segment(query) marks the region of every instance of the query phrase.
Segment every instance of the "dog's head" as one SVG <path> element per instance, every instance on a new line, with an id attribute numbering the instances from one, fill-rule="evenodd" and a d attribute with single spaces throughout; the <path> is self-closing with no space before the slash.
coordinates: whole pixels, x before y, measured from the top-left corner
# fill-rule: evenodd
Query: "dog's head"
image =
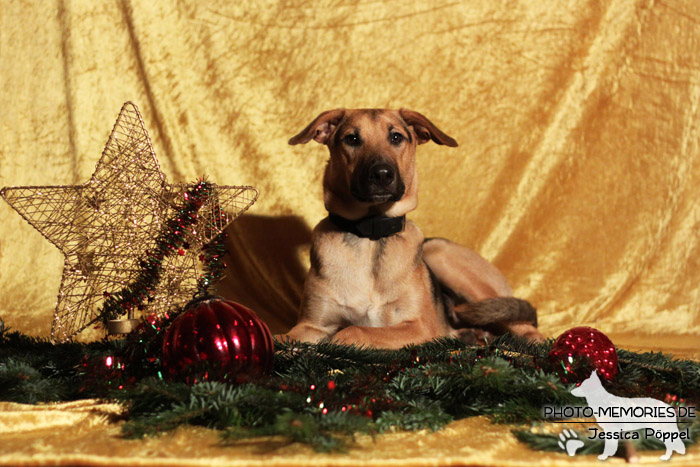
<path id="1" fill-rule="evenodd" d="M 415 169 L 415 150 L 417 145 L 431 141 L 453 147 L 458 143 L 439 129 L 424 116 L 411 110 L 357 109 L 337 109 L 321 113 L 303 130 L 289 140 L 289 145 L 303 144 L 313 140 L 328 146 L 331 155 L 324 173 L 324 203 L 329 212 L 351 219 L 357 219 L 372 214 L 382 214 L 389 217 L 400 216 L 414 209 L 417 204 L 417 177 Z"/>

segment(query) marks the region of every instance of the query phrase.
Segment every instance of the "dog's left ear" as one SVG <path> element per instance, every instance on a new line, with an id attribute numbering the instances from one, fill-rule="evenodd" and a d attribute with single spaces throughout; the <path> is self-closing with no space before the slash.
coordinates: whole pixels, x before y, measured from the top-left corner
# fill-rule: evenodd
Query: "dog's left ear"
<path id="1" fill-rule="evenodd" d="M 399 114 L 407 124 L 407 125 L 412 126 L 416 135 L 418 144 L 426 143 L 431 140 L 440 145 L 446 145 L 450 147 L 457 147 L 458 143 L 451 137 L 445 134 L 423 115 L 414 111 L 403 108 L 399 110 Z"/>

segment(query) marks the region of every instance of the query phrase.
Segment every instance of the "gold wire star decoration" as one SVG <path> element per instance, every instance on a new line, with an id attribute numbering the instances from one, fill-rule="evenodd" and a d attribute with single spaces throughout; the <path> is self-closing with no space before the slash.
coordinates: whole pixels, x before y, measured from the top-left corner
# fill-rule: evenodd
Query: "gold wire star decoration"
<path id="1" fill-rule="evenodd" d="M 257 199 L 258 191 L 252 186 L 220 186 L 202 180 L 194 184 L 168 184 L 160 168 L 142 118 L 136 106 L 128 101 L 122 108 L 100 159 L 90 180 L 81 185 L 8 187 L 0 189 L 0 195 L 41 234 L 62 251 L 65 261 L 51 331 L 52 341 L 68 341 L 88 327 L 104 319 L 104 309 L 113 304 L 116 296 L 124 297 L 120 303 L 132 319 L 134 309 L 145 315 L 160 316 L 190 300 L 210 278 L 203 269 L 204 254 L 212 241 L 237 217 L 247 210 Z M 144 284 L 141 290 L 134 291 L 134 284 Z"/>

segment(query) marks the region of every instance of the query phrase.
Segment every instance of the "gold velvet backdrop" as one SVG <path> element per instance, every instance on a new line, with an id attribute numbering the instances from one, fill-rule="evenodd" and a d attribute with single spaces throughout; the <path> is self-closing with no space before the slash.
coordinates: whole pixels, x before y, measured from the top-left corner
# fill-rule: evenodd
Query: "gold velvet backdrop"
<path id="1" fill-rule="evenodd" d="M 696 0 L 506 0 L 430 1 L 181 1 L 3 0 L 0 5 L 0 186 L 78 184 L 89 180 L 122 104 L 129 99 L 140 107 L 161 165 L 170 183 L 191 181 L 204 174 L 219 184 L 252 184 L 260 189 L 260 200 L 230 228 L 228 276 L 219 291 L 256 309 L 277 333 L 293 325 L 306 267 L 310 230 L 324 215 L 320 182 L 327 151 L 314 143 L 290 148 L 285 142 L 321 111 L 337 107 L 405 107 L 422 112 L 461 144 L 455 149 L 429 144 L 419 147 L 420 205 L 410 216 L 428 236 L 449 237 L 480 252 L 505 272 L 517 294 L 538 306 L 542 333 L 553 336 L 574 325 L 594 325 L 624 347 L 664 350 L 697 357 L 700 344 L 700 236 L 700 9 Z M 35 335 L 48 335 L 63 263 L 61 253 L 4 203 L 0 205 L 0 316 L 8 326 Z M 455 463 L 499 463 L 477 451 Z M 543 455 L 556 464 L 559 455 Z"/>

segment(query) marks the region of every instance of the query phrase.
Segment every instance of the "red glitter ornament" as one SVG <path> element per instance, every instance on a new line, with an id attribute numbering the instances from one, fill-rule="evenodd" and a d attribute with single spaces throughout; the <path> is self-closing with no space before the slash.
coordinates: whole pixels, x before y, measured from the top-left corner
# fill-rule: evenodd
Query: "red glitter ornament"
<path id="1" fill-rule="evenodd" d="M 182 314 L 173 321 L 166 331 L 163 342 L 162 361 L 167 374 L 172 377 L 183 377 L 189 382 L 204 380 L 240 378 L 271 371 L 273 360 L 274 348 L 271 334 L 267 326 L 253 311 L 238 303 L 217 297 L 206 297 L 189 302 Z"/>
<path id="2" fill-rule="evenodd" d="M 561 381 L 565 383 L 579 383 L 589 376 L 592 369 L 596 369 L 600 376 L 608 380 L 614 379 L 618 371 L 618 359 L 615 347 L 609 338 L 599 330 L 589 327 L 582 326 L 570 329 L 561 334 L 553 344 L 548 357 L 550 362 L 556 369 Z"/>

